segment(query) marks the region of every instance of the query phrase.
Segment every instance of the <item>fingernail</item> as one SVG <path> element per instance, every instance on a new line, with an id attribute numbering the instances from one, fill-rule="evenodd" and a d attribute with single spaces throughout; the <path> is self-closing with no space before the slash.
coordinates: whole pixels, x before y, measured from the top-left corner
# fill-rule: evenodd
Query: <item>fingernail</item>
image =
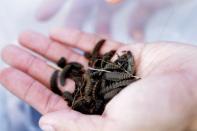
<path id="1" fill-rule="evenodd" d="M 42 125 L 40 128 L 44 131 L 55 131 L 55 129 L 50 125 Z"/>

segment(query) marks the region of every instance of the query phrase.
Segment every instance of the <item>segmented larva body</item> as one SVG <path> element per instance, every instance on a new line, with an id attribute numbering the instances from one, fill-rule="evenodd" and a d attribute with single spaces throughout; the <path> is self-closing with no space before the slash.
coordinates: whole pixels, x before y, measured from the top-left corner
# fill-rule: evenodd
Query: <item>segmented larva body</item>
<path id="1" fill-rule="evenodd" d="M 140 78 L 133 76 L 135 71 L 134 66 L 134 59 L 130 51 L 124 51 L 122 55 L 118 56 L 117 60 L 111 62 L 111 59 L 114 55 L 116 51 L 114 50 L 101 54 L 100 51 L 102 47 L 106 40 L 101 40 L 96 43 L 96 45 L 93 50 L 89 52 L 85 52 L 84 55 L 88 60 L 89 67 L 86 70 L 81 64 L 77 62 L 73 62 L 67 63 L 65 58 L 63 57 L 58 61 L 57 65 L 62 68 L 60 73 L 57 71 L 52 75 L 51 80 L 51 87 L 54 93 L 61 95 L 68 103 L 68 106 L 75 110 L 85 114 L 102 114 L 107 103 L 124 88 L 133 82 Z M 64 86 L 67 78 L 72 79 L 75 84 L 75 89 L 73 93 L 67 91 L 61 92 L 58 87 L 58 83 L 60 80 L 60 85 Z"/>
<path id="2" fill-rule="evenodd" d="M 136 80 L 124 80 L 122 81 L 116 82 L 110 85 L 105 88 L 101 89 L 100 94 L 105 94 L 114 89 L 118 88 L 122 88 L 126 86 L 135 81 Z"/>
<path id="3" fill-rule="evenodd" d="M 98 59 L 100 54 L 99 53 L 99 52 L 106 40 L 103 39 L 99 41 L 94 48 L 91 55 L 91 58 L 88 63 L 90 67 L 91 65 L 93 68 L 96 64 L 97 62 L 97 58 Z"/>
<path id="4" fill-rule="evenodd" d="M 101 62 L 101 68 L 105 68 L 104 67 L 107 63 L 108 61 L 109 63 L 111 59 L 114 55 L 116 51 L 115 50 L 111 50 L 111 51 L 104 54 L 102 59 Z"/>
<path id="5" fill-rule="evenodd" d="M 112 81 L 119 81 L 129 79 L 135 77 L 131 74 L 130 74 L 122 72 L 108 72 L 110 73 L 105 73 L 103 77 L 104 77 L 104 79 Z"/>
<path id="6" fill-rule="evenodd" d="M 90 112 L 89 108 L 88 107 L 88 106 L 90 103 L 92 99 L 90 98 L 92 97 L 82 97 L 80 98 L 76 101 L 73 103 L 72 108 L 72 109 L 77 110 L 78 110 L 83 113 L 85 114 L 89 114 Z"/>
<path id="7" fill-rule="evenodd" d="M 94 49 L 93 48 L 92 56 L 96 56 L 100 53 L 99 52 L 103 45 L 103 44 L 107 41 L 103 39 L 99 41 L 96 45 Z"/>
<path id="8" fill-rule="evenodd" d="M 79 75 L 79 74 L 84 71 L 80 70 L 84 67 L 80 64 L 76 62 L 72 62 L 68 64 L 63 68 L 63 69 L 60 75 L 60 84 L 63 86 L 65 86 L 66 77 L 67 78 L 72 76 L 70 74 L 74 75 L 75 74 Z"/>
<path id="9" fill-rule="evenodd" d="M 71 67 L 71 65 L 66 65 L 62 71 L 60 75 L 60 84 L 63 86 L 65 86 L 65 83 L 66 79 L 69 75 Z"/>
<path id="10" fill-rule="evenodd" d="M 117 88 L 115 89 L 114 89 L 108 92 L 104 95 L 104 99 L 106 100 L 110 100 L 111 99 L 116 95 L 123 89 L 121 88 Z"/>
<path id="11" fill-rule="evenodd" d="M 106 80 L 102 80 L 101 83 L 101 89 L 104 88 L 106 88 Z"/>
<path id="12" fill-rule="evenodd" d="M 99 66 L 97 65 L 101 65 L 101 60 L 96 58 L 93 58 L 91 62 L 92 62 L 91 65 L 93 68 Z"/>
<path id="13" fill-rule="evenodd" d="M 83 67 L 84 66 L 79 63 L 75 62 L 72 62 L 68 64 L 71 65 L 73 69 L 79 69 L 79 70 L 83 68 Z"/>
<path id="14" fill-rule="evenodd" d="M 103 60 L 106 61 L 110 61 L 111 59 L 114 55 L 116 51 L 114 50 L 112 50 L 108 52 L 103 55 Z"/>
<path id="15" fill-rule="evenodd" d="M 73 97 L 71 93 L 67 91 L 65 91 L 64 93 L 63 91 L 63 96 L 66 101 L 67 101 L 69 105 L 73 102 Z"/>
<path id="16" fill-rule="evenodd" d="M 92 77 L 96 76 L 101 72 L 95 71 L 93 72 L 91 72 L 90 75 Z"/>
<path id="17" fill-rule="evenodd" d="M 86 101 L 84 99 L 80 99 L 75 102 L 74 103 L 71 107 L 73 107 L 71 108 L 77 111 L 79 111 L 85 114 L 88 113 L 88 110 L 86 106 L 84 105 L 86 105 Z"/>
<path id="18" fill-rule="evenodd" d="M 91 59 L 92 55 L 91 53 L 87 52 L 86 53 L 85 51 L 84 56 L 86 59 Z"/>
<path id="19" fill-rule="evenodd" d="M 128 54 L 127 58 L 128 56 L 128 61 L 127 59 L 128 63 L 127 71 L 131 73 L 132 74 L 134 74 L 135 70 L 134 64 L 135 66 L 134 58 L 131 52 L 130 51 L 126 54 Z"/>
<path id="20" fill-rule="evenodd" d="M 92 90 L 92 96 L 95 100 L 96 98 L 96 93 L 98 86 L 99 82 L 97 82 L 93 85 Z"/>
<path id="21" fill-rule="evenodd" d="M 122 68 L 120 66 L 113 63 L 107 63 L 104 68 L 104 70 L 114 70 Z"/>
<path id="22" fill-rule="evenodd" d="M 103 103 L 104 105 L 103 100 L 95 100 L 95 108 L 94 109 L 95 113 L 97 113 L 101 114 L 102 113 L 104 109 L 104 107 Z"/>
<path id="23" fill-rule="evenodd" d="M 84 78 L 86 82 L 86 85 L 84 91 L 85 89 L 85 96 L 89 96 L 91 94 L 92 90 L 92 84 L 89 74 L 84 74 Z"/>
<path id="24" fill-rule="evenodd" d="M 61 57 L 59 61 L 57 62 L 57 66 L 61 68 L 64 68 L 66 66 L 67 62 L 66 58 L 62 57 Z"/>
<path id="25" fill-rule="evenodd" d="M 55 71 L 53 72 L 55 73 L 53 73 L 50 81 L 51 89 L 54 93 L 60 95 L 61 97 L 62 93 L 59 89 L 58 84 L 58 77 L 59 71 L 57 70 Z"/>

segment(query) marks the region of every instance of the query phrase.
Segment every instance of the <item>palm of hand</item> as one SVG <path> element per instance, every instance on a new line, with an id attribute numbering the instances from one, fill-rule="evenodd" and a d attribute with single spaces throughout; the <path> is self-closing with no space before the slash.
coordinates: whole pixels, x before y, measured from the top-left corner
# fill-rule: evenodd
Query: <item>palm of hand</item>
<path id="1" fill-rule="evenodd" d="M 191 126 L 195 126 L 195 124 L 192 120 L 197 118 L 192 117 L 196 105 L 193 105 L 193 100 L 196 99 L 196 94 L 194 94 L 194 80 L 196 73 L 194 68 L 197 63 L 193 61 L 196 56 L 195 49 L 191 46 L 186 47 L 186 45 L 179 45 L 172 43 L 158 43 L 157 45 L 153 44 L 147 45 L 143 47 L 139 54 L 137 52 L 137 69 L 138 73 L 142 78 L 141 80 L 129 86 L 125 89 L 107 105 L 105 113 L 112 119 L 116 119 L 117 121 L 116 125 L 120 125 L 120 130 L 122 129 L 130 131 L 130 130 L 143 131 L 176 131 L 189 130 L 189 128 L 196 129 L 195 127 L 189 127 Z M 127 49 L 133 50 L 132 45 L 130 47 L 128 46 L 123 47 L 120 51 Z M 186 51 L 185 47 L 188 48 Z"/>
<path id="2" fill-rule="evenodd" d="M 50 67 L 42 60 L 35 57 L 19 48 L 12 46 L 4 49 L 3 54 L 4 60 L 13 67 L 2 71 L 0 77 L 1 83 L 7 87 L 13 93 L 27 102 L 43 114 L 45 114 L 39 124 L 43 124 L 47 123 L 56 125 L 57 130 L 107 130 L 117 130 L 160 131 L 181 131 L 189 127 L 194 118 L 193 118 L 195 106 L 192 102 L 196 99 L 196 95 L 194 92 L 194 79 L 197 73 L 196 73 L 194 68 L 197 64 L 194 60 L 196 55 L 196 49 L 191 46 L 171 44 L 152 44 L 145 46 L 139 44 L 124 46 L 116 42 L 108 41 L 101 52 L 105 52 L 112 49 L 118 49 L 117 53 L 122 51 L 120 50 L 131 50 L 134 54 L 137 66 L 137 74 L 143 79 L 127 87 L 108 104 L 105 111 L 102 116 L 87 116 L 70 110 L 62 99 L 51 92 L 45 87 L 49 87 L 49 79 L 54 69 Z M 23 34 L 20 40 L 22 45 L 42 55 L 52 61 L 56 61 L 62 56 L 70 57 L 68 59 L 86 64 L 86 60 L 81 56 L 71 51 L 70 48 L 75 47 L 85 50 L 91 50 L 94 46 L 95 41 L 99 40 L 99 37 L 70 30 L 63 31 L 56 31 L 52 36 L 55 40 L 62 43 L 52 42 L 45 37 L 35 33 L 27 33 Z M 41 74 L 41 69 L 47 70 L 47 73 Z M 14 79 L 18 82 L 15 83 L 9 79 Z M 23 88 L 23 90 L 15 88 L 15 86 Z M 28 59 L 33 59 L 30 63 Z M 39 70 L 35 68 L 39 66 Z"/>

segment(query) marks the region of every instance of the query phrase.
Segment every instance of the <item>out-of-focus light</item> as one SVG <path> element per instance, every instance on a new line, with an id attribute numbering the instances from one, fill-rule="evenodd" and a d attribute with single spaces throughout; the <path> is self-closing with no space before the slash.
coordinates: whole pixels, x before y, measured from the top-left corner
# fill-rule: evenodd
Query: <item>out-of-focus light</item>
<path id="1" fill-rule="evenodd" d="M 106 0 L 107 2 L 115 4 L 116 3 L 117 3 L 124 0 Z"/>

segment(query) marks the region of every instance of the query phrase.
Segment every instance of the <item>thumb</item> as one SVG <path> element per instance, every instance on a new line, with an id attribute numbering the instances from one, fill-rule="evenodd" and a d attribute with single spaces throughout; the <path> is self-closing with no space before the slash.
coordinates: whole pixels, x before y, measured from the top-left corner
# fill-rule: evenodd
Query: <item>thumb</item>
<path id="1" fill-rule="evenodd" d="M 86 115 L 70 110 L 62 110 L 57 112 L 49 113 L 47 114 L 42 117 L 39 122 L 40 128 L 44 131 L 99 131 L 104 130 L 104 121 L 102 117 L 101 116 L 91 115 Z"/>

